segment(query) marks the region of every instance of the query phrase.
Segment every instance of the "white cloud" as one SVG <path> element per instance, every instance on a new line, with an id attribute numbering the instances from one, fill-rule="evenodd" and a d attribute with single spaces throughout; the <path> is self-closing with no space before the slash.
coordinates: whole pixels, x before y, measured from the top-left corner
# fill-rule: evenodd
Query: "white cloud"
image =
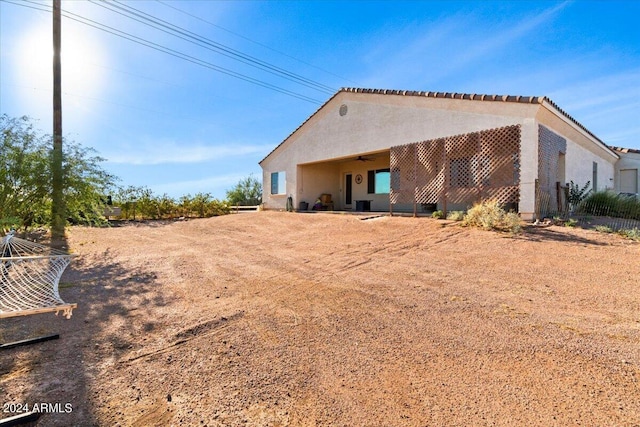
<path id="1" fill-rule="evenodd" d="M 585 110 L 589 110 L 595 107 L 600 108 L 605 105 L 613 105 L 620 106 L 626 103 L 635 105 L 637 106 L 640 93 L 640 70 L 626 70 L 618 73 L 570 82 L 569 82 L 560 89 L 549 94 L 552 99 L 565 99 L 563 108 L 574 111 Z"/>
<path id="2" fill-rule="evenodd" d="M 638 111 L 640 110 L 640 70 L 636 69 L 620 70 L 616 73 L 588 78 L 583 78 L 565 82 L 558 89 L 546 94 L 563 109 L 608 144 L 621 146 L 629 148 L 638 148 L 640 134 L 637 124 Z"/>

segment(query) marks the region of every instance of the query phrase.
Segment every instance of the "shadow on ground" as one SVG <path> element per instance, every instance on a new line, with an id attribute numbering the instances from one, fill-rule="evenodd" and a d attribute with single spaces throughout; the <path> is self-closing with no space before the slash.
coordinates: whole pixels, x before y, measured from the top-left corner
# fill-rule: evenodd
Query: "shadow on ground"
<path id="1" fill-rule="evenodd" d="M 3 404 L 22 403 L 30 405 L 46 403 L 49 410 L 40 419 L 38 426 L 80 425 L 100 425 L 96 416 L 97 391 L 91 389 L 91 379 L 100 374 L 96 366 L 102 361 L 117 357 L 121 352 L 128 351 L 139 344 L 135 342 L 130 319 L 132 311 L 147 311 L 166 304 L 164 297 L 148 297 L 149 290 L 156 284 L 156 276 L 152 271 L 132 270 L 116 262 L 112 262 L 108 252 L 101 255 L 102 261 L 87 261 L 80 257 L 74 259 L 60 281 L 60 294 L 65 301 L 78 304 L 70 320 L 50 313 L 4 319 L 0 323 L 0 341 L 9 342 L 45 335 L 59 333 L 60 339 L 1 351 L 0 356 L 0 394 L 4 397 Z M 139 321 L 139 329 L 147 331 L 154 329 L 153 323 Z M 3 413 L 0 418 L 6 418 L 15 414 Z M 114 331 L 113 324 L 123 325 Z"/>
<path id="2" fill-rule="evenodd" d="M 557 230 L 551 227 L 528 226 L 523 228 L 524 233 L 516 237 L 517 238 L 524 239 L 530 241 L 539 242 L 552 241 L 572 243 L 577 243 L 589 245 L 606 246 L 606 243 L 569 233 L 564 230 Z"/>

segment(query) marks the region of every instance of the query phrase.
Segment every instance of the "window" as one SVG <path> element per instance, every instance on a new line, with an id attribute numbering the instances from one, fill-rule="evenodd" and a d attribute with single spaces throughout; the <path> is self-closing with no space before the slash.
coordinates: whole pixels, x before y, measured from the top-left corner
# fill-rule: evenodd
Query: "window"
<path id="1" fill-rule="evenodd" d="M 599 191 L 598 190 L 598 166 L 597 162 L 593 162 L 592 186 L 593 192 Z"/>
<path id="2" fill-rule="evenodd" d="M 390 191 L 390 168 L 385 169 L 373 170 L 368 171 L 368 180 L 367 184 L 368 190 L 368 194 L 388 194 Z"/>
<path id="3" fill-rule="evenodd" d="M 271 173 L 271 194 L 286 194 L 286 173 L 283 171 Z"/>

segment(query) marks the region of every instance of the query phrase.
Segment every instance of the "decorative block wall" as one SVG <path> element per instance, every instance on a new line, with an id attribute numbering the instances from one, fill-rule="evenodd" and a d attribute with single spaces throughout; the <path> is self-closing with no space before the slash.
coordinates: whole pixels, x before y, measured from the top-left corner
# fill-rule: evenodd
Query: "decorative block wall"
<path id="1" fill-rule="evenodd" d="M 558 203 L 559 196 L 563 198 L 564 194 L 559 194 L 557 184 L 558 180 L 559 160 L 561 154 L 566 154 L 567 144 L 566 139 L 555 133 L 544 126 L 539 125 L 538 130 L 538 180 L 536 188 L 536 213 L 539 218 L 547 215 L 557 213 L 563 210 L 563 206 L 559 206 Z M 560 184 L 564 186 L 565 182 Z"/>
<path id="2" fill-rule="evenodd" d="M 441 209 L 446 210 L 447 205 L 471 205 L 475 202 L 486 199 L 495 199 L 504 204 L 514 204 L 519 202 L 520 158 L 521 131 L 519 125 L 504 127 L 392 147 L 390 151 L 391 184 L 390 197 L 391 204 L 439 204 Z"/>

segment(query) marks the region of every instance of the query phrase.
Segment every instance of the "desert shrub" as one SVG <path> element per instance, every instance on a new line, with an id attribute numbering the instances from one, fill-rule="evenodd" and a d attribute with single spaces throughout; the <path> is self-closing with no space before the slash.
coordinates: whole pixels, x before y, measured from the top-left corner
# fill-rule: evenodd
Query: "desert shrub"
<path id="1" fill-rule="evenodd" d="M 443 211 L 441 210 L 437 210 L 433 212 L 431 216 L 433 217 L 431 218 L 442 219 L 445 217 L 445 216 Z"/>
<path id="2" fill-rule="evenodd" d="M 569 218 L 564 224 L 564 226 L 573 228 L 577 226 L 578 225 L 578 221 L 572 218 Z"/>
<path id="3" fill-rule="evenodd" d="M 626 229 L 620 230 L 620 234 L 627 238 L 640 241 L 640 229 L 638 228 L 635 228 L 631 229 Z"/>
<path id="4" fill-rule="evenodd" d="M 223 215 L 229 213 L 229 208 L 226 202 L 214 198 L 208 193 L 199 193 L 193 196 L 189 194 L 182 196 L 177 201 L 165 194 L 160 196 L 156 195 L 149 189 L 145 187 L 129 187 L 118 189 L 113 198 L 113 205 L 121 208 L 121 214 L 119 218 L 124 220 L 135 219 L 141 220 L 150 219 L 170 219 L 180 217 L 193 217 L 202 218 Z"/>
<path id="5" fill-rule="evenodd" d="M 594 227 L 596 231 L 606 233 L 612 233 L 613 231 L 611 227 L 604 225 L 598 225 Z"/>
<path id="6" fill-rule="evenodd" d="M 506 231 L 509 231 L 515 234 L 520 232 L 522 228 L 521 218 L 517 213 L 513 212 L 507 212 L 504 218 L 503 222 L 503 226 Z"/>
<path id="7" fill-rule="evenodd" d="M 623 197 L 617 196 L 618 203 L 617 208 L 617 212 L 618 216 L 623 218 L 640 220 L 640 199 L 638 199 L 627 197 Z"/>
<path id="8" fill-rule="evenodd" d="M 198 217 L 203 218 L 222 215 L 230 213 L 228 205 L 224 202 L 214 198 L 208 193 L 198 193 L 194 196 L 188 195 L 180 197 L 180 209 L 182 216 L 189 217 Z"/>
<path id="9" fill-rule="evenodd" d="M 452 211 L 448 213 L 446 218 L 449 220 L 457 221 L 461 221 L 464 219 L 464 215 L 465 215 L 464 211 Z"/>
<path id="10" fill-rule="evenodd" d="M 207 203 L 206 210 L 206 217 L 225 215 L 230 213 L 230 209 L 227 203 L 214 198 Z"/>
<path id="11" fill-rule="evenodd" d="M 480 203 L 476 203 L 472 208 L 468 210 L 463 221 L 463 225 L 478 227 L 488 230 L 496 230 L 509 231 L 513 233 L 518 233 L 521 229 L 521 220 L 517 213 L 511 212 L 506 212 L 496 200 L 488 200 Z"/>

